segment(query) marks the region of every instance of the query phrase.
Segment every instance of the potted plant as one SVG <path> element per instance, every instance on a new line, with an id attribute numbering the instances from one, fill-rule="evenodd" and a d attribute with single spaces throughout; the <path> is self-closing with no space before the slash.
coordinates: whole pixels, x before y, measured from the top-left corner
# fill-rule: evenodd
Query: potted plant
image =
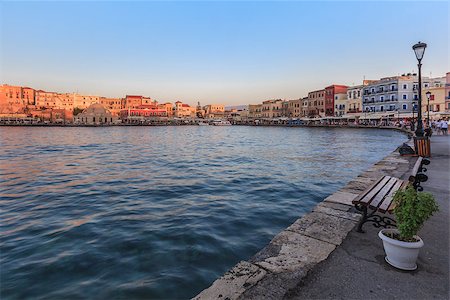
<path id="1" fill-rule="evenodd" d="M 394 213 L 396 217 L 397 229 L 384 229 L 380 231 L 378 235 L 382 240 L 386 255 L 385 259 L 390 265 L 403 270 L 414 270 L 418 267 L 416 263 L 420 248 L 424 245 L 423 241 L 417 234 L 426 220 L 438 211 L 438 206 L 432 194 L 425 192 L 418 192 L 411 186 L 406 189 L 397 191 L 394 195 L 394 205 L 395 203 Z"/>

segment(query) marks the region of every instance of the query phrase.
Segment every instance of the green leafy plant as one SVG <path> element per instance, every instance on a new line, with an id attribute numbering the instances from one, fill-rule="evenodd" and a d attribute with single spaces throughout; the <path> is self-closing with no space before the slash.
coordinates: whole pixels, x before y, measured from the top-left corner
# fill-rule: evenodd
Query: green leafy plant
<path id="1" fill-rule="evenodd" d="M 394 196 L 394 200 L 395 206 L 394 211 L 397 221 L 397 227 L 399 231 L 399 237 L 394 236 L 394 238 L 403 241 L 415 241 L 414 237 L 422 227 L 425 221 L 431 217 L 434 213 L 438 211 L 438 206 L 432 194 L 425 192 L 418 192 L 411 186 L 406 189 L 397 191 Z"/>

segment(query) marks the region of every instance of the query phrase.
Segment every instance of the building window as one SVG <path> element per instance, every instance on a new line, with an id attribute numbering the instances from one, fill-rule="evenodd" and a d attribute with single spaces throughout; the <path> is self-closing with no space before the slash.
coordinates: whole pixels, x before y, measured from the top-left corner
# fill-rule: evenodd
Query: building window
<path id="1" fill-rule="evenodd" d="M 382 104 L 380 107 L 380 111 L 384 111 L 384 106 Z"/>
<path id="2" fill-rule="evenodd" d="M 403 100 L 407 100 L 407 95 L 405 94 L 403 94 L 402 98 Z"/>
<path id="3" fill-rule="evenodd" d="M 403 104 L 402 106 L 403 110 L 406 110 L 407 108 L 407 104 Z"/>
<path id="4" fill-rule="evenodd" d="M 380 101 L 383 102 L 384 102 L 384 96 L 380 96 Z"/>
<path id="5" fill-rule="evenodd" d="M 403 84 L 403 89 L 407 89 L 407 84 Z"/>
<path id="6" fill-rule="evenodd" d="M 414 100 L 418 100 L 418 95 L 416 94 L 414 94 Z"/>
<path id="7" fill-rule="evenodd" d="M 391 100 L 395 100 L 395 95 L 391 95 Z"/>

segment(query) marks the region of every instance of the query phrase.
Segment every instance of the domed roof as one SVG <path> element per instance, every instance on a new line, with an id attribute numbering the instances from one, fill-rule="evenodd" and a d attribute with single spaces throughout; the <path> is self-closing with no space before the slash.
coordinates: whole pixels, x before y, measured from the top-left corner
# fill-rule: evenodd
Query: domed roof
<path id="1" fill-rule="evenodd" d="M 85 114 L 95 114 L 93 115 L 106 114 L 110 112 L 102 105 L 98 103 L 95 103 L 91 105 L 82 112 Z"/>

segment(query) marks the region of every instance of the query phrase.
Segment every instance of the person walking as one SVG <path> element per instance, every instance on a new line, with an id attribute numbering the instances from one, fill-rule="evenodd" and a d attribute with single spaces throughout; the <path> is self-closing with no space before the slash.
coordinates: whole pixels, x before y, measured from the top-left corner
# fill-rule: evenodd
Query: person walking
<path id="1" fill-rule="evenodd" d="M 443 135 L 448 135 L 448 121 L 444 119 L 443 119 L 440 124 L 441 130 Z"/>

